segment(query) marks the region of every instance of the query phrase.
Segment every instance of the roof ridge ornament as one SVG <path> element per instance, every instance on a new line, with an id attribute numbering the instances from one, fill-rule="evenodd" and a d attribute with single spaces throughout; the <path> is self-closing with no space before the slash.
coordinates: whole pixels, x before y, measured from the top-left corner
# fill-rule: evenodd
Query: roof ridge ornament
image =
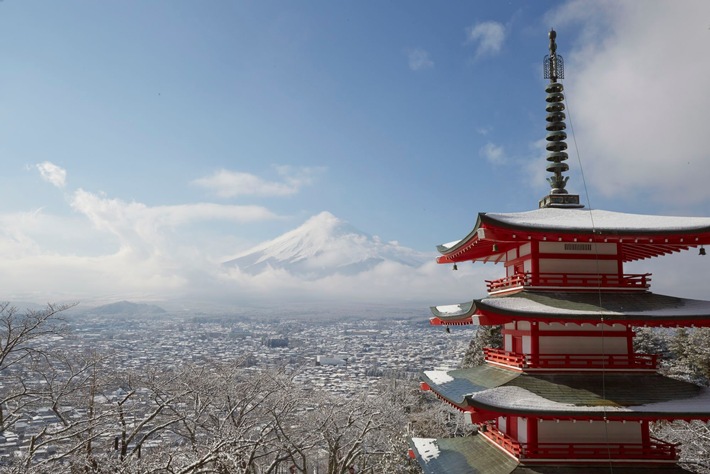
<path id="1" fill-rule="evenodd" d="M 566 137 L 565 111 L 563 85 L 557 80 L 564 78 L 564 61 L 562 56 L 557 54 L 556 33 L 552 28 L 549 33 L 549 55 L 545 56 L 543 63 L 544 78 L 551 81 L 545 88 L 547 95 L 546 100 L 547 122 L 546 149 L 548 153 L 547 158 L 548 164 L 546 170 L 554 174 L 546 179 L 552 188 L 549 195 L 540 200 L 539 208 L 555 207 L 578 208 L 585 206 L 579 204 L 579 196 L 570 194 L 565 188 L 569 177 L 561 174 L 569 170 L 569 166 L 564 162 L 568 159 Z"/>

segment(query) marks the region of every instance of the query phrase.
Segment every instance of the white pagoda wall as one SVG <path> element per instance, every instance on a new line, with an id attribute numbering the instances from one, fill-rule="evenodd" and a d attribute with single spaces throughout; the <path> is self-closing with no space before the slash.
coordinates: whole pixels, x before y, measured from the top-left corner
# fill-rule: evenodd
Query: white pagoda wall
<path id="1" fill-rule="evenodd" d="M 539 342 L 539 352 L 542 354 L 627 354 L 628 350 L 627 340 L 624 338 L 581 337 L 577 336 L 567 337 L 560 336 L 556 337 L 540 337 Z"/>
<path id="2" fill-rule="evenodd" d="M 510 249 L 506 254 L 505 262 L 506 260 L 506 276 L 511 278 L 515 273 L 515 265 L 509 263 L 522 258 L 523 267 L 522 271 L 526 273 L 532 273 L 532 261 L 531 259 L 532 247 L 530 243 L 526 243 L 517 248 Z"/>
<path id="3" fill-rule="evenodd" d="M 518 439 L 519 443 L 527 443 L 528 439 L 527 435 L 529 430 L 527 429 L 528 423 L 528 418 L 517 417 Z"/>
<path id="4" fill-rule="evenodd" d="M 565 259 L 553 258 L 555 259 L 540 258 L 538 266 L 540 273 L 569 273 L 592 274 L 619 274 L 617 261 L 613 260 L 574 259 Z"/>
<path id="5" fill-rule="evenodd" d="M 510 436 L 513 436 L 511 432 L 513 430 L 508 430 L 509 423 L 512 427 L 517 425 L 517 441 L 525 444 L 528 440 L 528 418 L 524 417 L 513 416 L 509 417 L 505 416 L 499 416 L 497 419 L 498 430 Z"/>
<path id="6" fill-rule="evenodd" d="M 545 421 L 538 424 L 538 443 L 642 443 L 642 429 L 641 424 L 633 422 L 612 422 L 606 423 L 602 421 L 579 421 L 575 423 L 571 421 Z"/>
<path id="7" fill-rule="evenodd" d="M 522 354 L 529 354 L 532 352 L 531 341 L 531 336 L 525 334 L 522 338 Z M 504 334 L 503 348 L 505 351 L 512 352 L 514 351 L 513 342 L 513 337 L 509 334 Z"/>
<path id="8" fill-rule="evenodd" d="M 615 336 L 611 337 L 602 337 L 598 335 L 602 329 L 602 325 L 584 324 L 541 323 L 539 327 L 539 353 L 545 354 L 628 354 L 628 342 L 626 337 Z M 626 328 L 621 324 L 607 325 L 603 325 L 603 331 L 607 334 L 626 334 Z M 553 336 L 545 336 L 546 331 L 566 332 L 575 333 L 568 336 L 557 335 Z M 584 337 L 583 333 L 591 333 Z"/>
<path id="9" fill-rule="evenodd" d="M 538 269 L 539 273 L 571 273 L 594 274 L 619 274 L 619 268 L 617 260 L 590 258 L 583 259 L 579 258 L 575 259 L 573 255 L 601 255 L 608 256 L 617 255 L 618 251 L 616 244 L 604 243 L 596 244 L 552 242 L 539 242 L 539 256 Z M 569 255 L 569 258 L 546 258 L 544 254 Z"/>
<path id="10" fill-rule="evenodd" d="M 539 323 L 538 352 L 544 354 L 627 354 L 629 350 L 626 327 L 620 324 L 605 325 L 585 323 L 581 324 L 547 323 Z M 529 321 L 510 322 L 504 325 L 503 346 L 504 351 L 514 352 L 513 336 L 504 331 L 532 331 Z M 522 354 L 532 354 L 532 336 L 524 333 L 521 338 L 522 342 Z M 557 335 L 544 335 L 553 330 Z M 603 339 L 600 335 L 602 330 L 606 335 Z M 559 334 L 569 332 L 569 336 Z"/>

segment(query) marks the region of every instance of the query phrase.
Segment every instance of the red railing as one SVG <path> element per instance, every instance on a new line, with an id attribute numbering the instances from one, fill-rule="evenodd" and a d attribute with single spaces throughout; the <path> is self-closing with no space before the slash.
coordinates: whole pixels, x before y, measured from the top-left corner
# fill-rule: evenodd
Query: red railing
<path id="1" fill-rule="evenodd" d="M 492 423 L 486 423 L 482 425 L 484 435 L 510 453 L 519 458 L 521 457 L 522 447 L 518 441 L 498 430 L 496 426 Z"/>
<path id="2" fill-rule="evenodd" d="M 650 461 L 673 461 L 679 459 L 677 445 L 663 442 L 654 438 L 649 445 L 645 446 L 639 443 L 541 443 L 537 445 L 527 444 L 521 444 L 521 459 L 531 460 L 538 459 L 599 459 L 600 461 L 617 459 L 622 460 L 634 459 Z"/>
<path id="3" fill-rule="evenodd" d="M 573 462 L 576 459 L 582 460 L 597 459 L 601 462 L 611 460 L 627 460 L 631 459 L 649 461 L 675 461 L 679 458 L 678 444 L 670 444 L 652 437 L 649 446 L 639 443 L 521 443 L 498 430 L 493 423 L 487 423 L 482 426 L 484 436 L 494 442 L 520 460 L 533 461 L 537 459 L 565 459 Z"/>
<path id="4" fill-rule="evenodd" d="M 654 354 L 568 354 L 521 354 L 493 348 L 484 348 L 484 360 L 513 367 L 531 369 L 569 369 L 592 370 L 612 369 L 623 370 L 656 370 L 658 366 L 658 355 Z"/>
<path id="5" fill-rule="evenodd" d="M 528 272 L 494 280 L 486 280 L 487 292 L 492 293 L 516 288 L 535 287 L 552 287 L 557 288 L 580 287 L 593 289 L 601 288 L 645 289 L 650 288 L 651 274 L 590 274 L 566 273 L 542 273 L 535 275 Z"/>

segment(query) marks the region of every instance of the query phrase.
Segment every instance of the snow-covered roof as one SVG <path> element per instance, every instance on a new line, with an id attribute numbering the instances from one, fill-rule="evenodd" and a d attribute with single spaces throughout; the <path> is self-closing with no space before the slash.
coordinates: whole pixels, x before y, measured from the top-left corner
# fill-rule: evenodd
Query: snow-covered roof
<path id="1" fill-rule="evenodd" d="M 646 292 L 590 292 L 536 291 L 525 290 L 514 293 L 479 299 L 464 303 L 431 307 L 432 314 L 431 323 L 437 325 L 478 324 L 478 320 L 473 316 L 483 316 L 482 324 L 500 324 L 514 320 L 533 320 L 553 322 L 598 323 L 603 317 L 605 321 L 629 325 L 668 326 L 710 326 L 710 301 L 698 300 L 667 296 Z"/>
<path id="2" fill-rule="evenodd" d="M 415 455 L 422 469 L 425 474 L 487 473 L 494 474 L 514 474 L 518 462 L 481 436 L 474 436 L 465 437 L 432 439 L 428 438 L 412 438 L 410 444 Z M 589 474 L 588 471 L 575 471 L 580 473 Z M 564 472 L 558 474 L 569 474 Z M 436 453 L 435 457 L 431 453 Z"/>
<path id="3" fill-rule="evenodd" d="M 553 230 L 564 232 L 589 232 L 593 230 L 597 232 L 626 233 L 632 234 L 704 231 L 710 231 L 710 217 L 688 217 L 647 215 L 624 213 L 603 210 L 544 208 L 525 212 L 513 213 L 485 213 L 481 215 L 482 221 L 486 223 L 491 223 L 495 222 L 501 225 L 524 229 Z"/>
<path id="4" fill-rule="evenodd" d="M 476 308 L 473 300 L 469 302 L 456 304 L 435 306 L 429 307 L 434 317 L 429 320 L 432 325 L 452 325 L 473 324 L 472 316 L 475 314 Z"/>
<path id="5" fill-rule="evenodd" d="M 476 473 L 499 474 L 607 474 L 612 471 L 608 465 L 595 466 L 585 462 L 578 465 L 539 465 L 521 464 L 493 442 L 489 442 L 486 437 L 479 434 L 475 434 L 470 436 L 450 438 L 419 438 L 427 441 L 421 446 L 425 448 L 435 445 L 438 451 L 437 457 L 424 459 L 426 452 L 420 452 L 414 442 L 410 443 L 424 474 L 449 474 Z M 618 465 L 614 464 L 613 474 L 637 474 L 642 471 L 657 474 L 690 474 L 691 471 L 686 470 L 675 464 L 657 464 L 649 469 L 640 469 L 638 465 Z"/>
<path id="6" fill-rule="evenodd" d="M 510 247 L 493 246 L 502 243 L 514 245 L 530 240 L 554 240 L 589 242 L 615 242 L 624 244 L 620 252 L 626 262 L 684 250 L 699 245 L 710 244 L 710 217 L 689 217 L 642 215 L 599 210 L 556 208 L 543 208 L 525 212 L 513 213 L 480 213 L 473 229 L 463 239 L 438 246 L 438 251 L 444 256 L 439 258 L 440 264 L 466 260 L 478 260 L 489 261 L 492 256 Z"/>
<path id="7" fill-rule="evenodd" d="M 710 325 L 710 301 L 687 299 L 656 294 L 649 292 L 563 292 L 541 291 L 521 291 L 504 297 L 489 297 L 474 301 L 475 309 L 478 314 L 486 316 L 509 316 L 514 319 L 537 319 L 567 321 L 598 321 L 603 317 L 607 322 L 611 321 L 639 325 L 680 326 L 687 325 L 706 326 Z"/>
<path id="8" fill-rule="evenodd" d="M 430 438 L 412 438 L 411 440 L 414 447 L 421 457 L 422 461 L 427 463 L 433 459 L 439 458 L 440 451 L 436 442 L 436 439 Z"/>
<path id="9" fill-rule="evenodd" d="M 457 406 L 498 413 L 536 414 L 540 416 L 606 416 L 626 419 L 644 417 L 650 415 L 668 419 L 681 418 L 710 419 L 710 389 L 656 374 L 640 373 L 608 373 L 530 374 L 515 372 L 487 365 L 474 368 L 453 370 L 435 374 L 433 379 L 424 374 L 423 379 L 435 393 Z"/>

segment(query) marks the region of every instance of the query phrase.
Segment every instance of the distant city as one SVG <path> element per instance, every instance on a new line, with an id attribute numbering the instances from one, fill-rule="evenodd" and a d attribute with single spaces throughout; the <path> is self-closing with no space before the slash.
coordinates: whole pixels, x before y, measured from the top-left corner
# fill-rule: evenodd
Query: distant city
<path id="1" fill-rule="evenodd" d="M 39 348 L 55 348 L 77 353 L 92 351 L 109 358 L 111 366 L 124 370 L 139 371 L 148 367 L 177 368 L 184 365 L 208 366 L 212 363 L 233 362 L 242 367 L 254 369 L 281 368 L 294 375 L 294 380 L 306 390 L 323 391 L 345 398 L 367 394 L 376 395 L 378 382 L 386 376 L 408 379 L 417 379 L 422 370 L 458 367 L 472 335 L 472 329 L 458 328 L 450 333 L 429 325 L 426 317 L 407 315 L 405 311 L 383 312 L 379 318 L 359 316 L 355 313 L 328 315 L 322 312 L 311 319 L 303 316 L 292 318 L 284 311 L 272 317 L 241 314 L 205 315 L 174 315 L 154 306 L 125 303 L 110 305 L 93 312 L 70 313 L 65 317 L 70 330 L 67 338 L 52 337 L 38 343 Z M 48 406 L 38 408 L 0 435 L 0 458 L 8 458 L 19 452 L 42 427 L 57 421 Z M 130 314 L 131 308 L 141 314 Z"/>

